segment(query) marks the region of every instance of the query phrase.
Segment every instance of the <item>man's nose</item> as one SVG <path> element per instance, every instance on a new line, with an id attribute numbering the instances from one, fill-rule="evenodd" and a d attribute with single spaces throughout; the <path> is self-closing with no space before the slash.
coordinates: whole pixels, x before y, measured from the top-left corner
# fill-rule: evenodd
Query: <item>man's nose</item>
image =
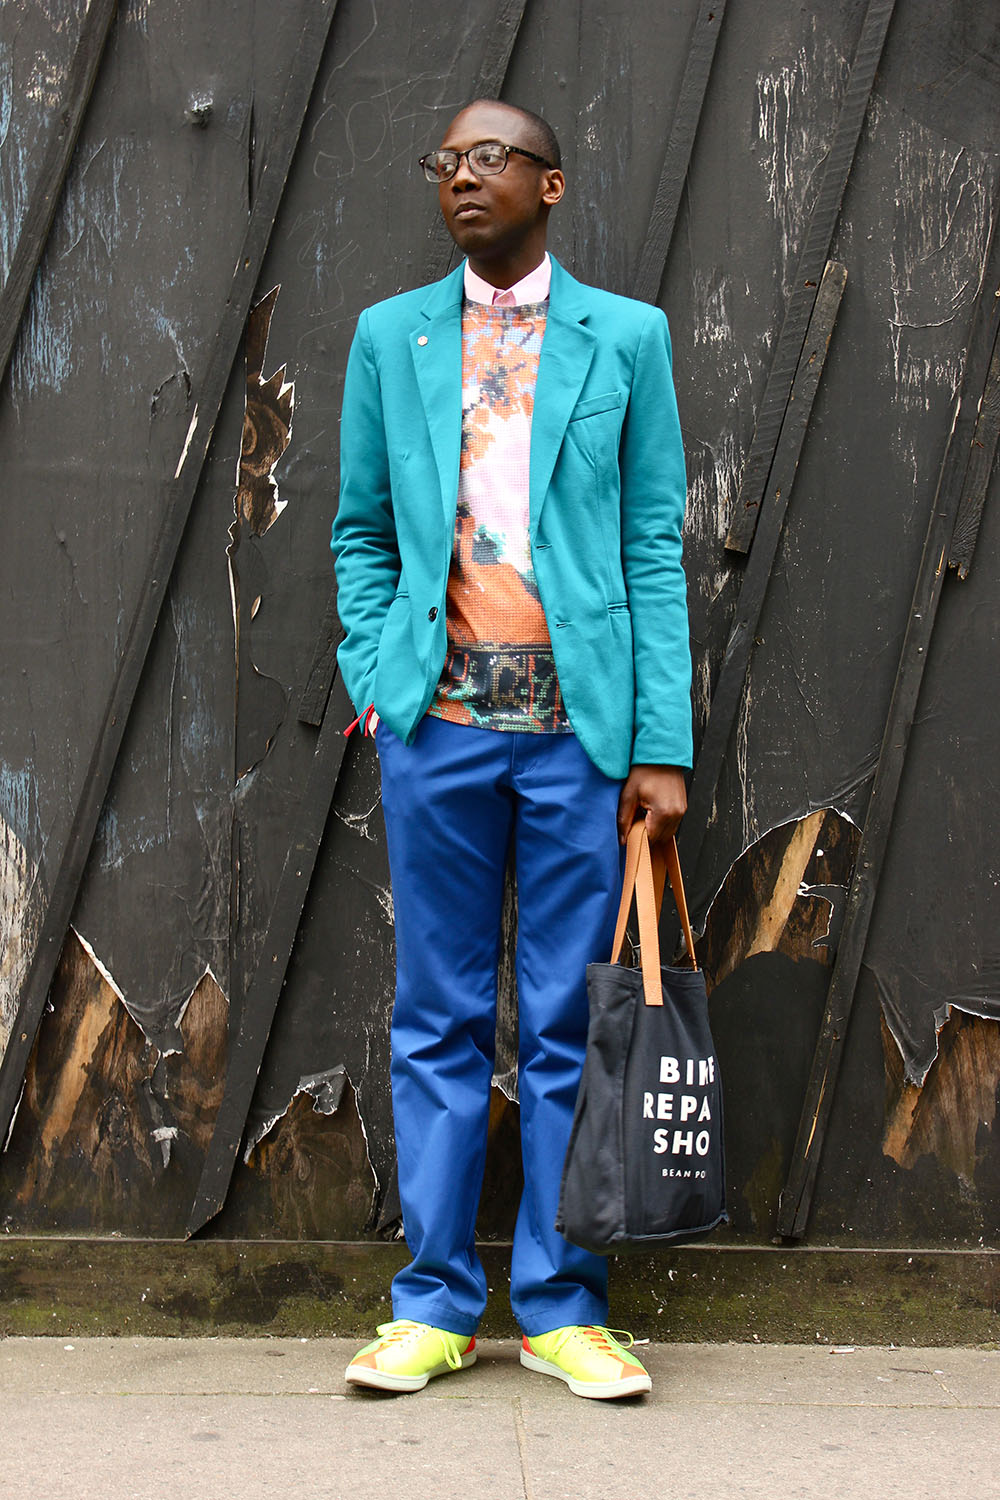
<path id="1" fill-rule="evenodd" d="M 469 166 L 467 155 L 463 153 L 460 157 L 456 171 L 451 180 L 452 186 L 461 190 L 471 185 L 478 185 L 479 179 Z"/>

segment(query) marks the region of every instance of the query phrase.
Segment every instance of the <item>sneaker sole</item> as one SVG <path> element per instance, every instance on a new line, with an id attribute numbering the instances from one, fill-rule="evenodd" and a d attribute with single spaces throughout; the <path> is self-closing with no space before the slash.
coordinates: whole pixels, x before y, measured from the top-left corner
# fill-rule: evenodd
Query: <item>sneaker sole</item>
<path id="1" fill-rule="evenodd" d="M 520 1354 L 520 1363 L 528 1369 L 557 1378 L 565 1382 L 572 1393 L 582 1397 L 594 1399 L 614 1399 L 651 1391 L 651 1380 L 647 1372 L 638 1372 L 634 1375 L 612 1382 L 586 1382 L 575 1379 L 558 1366 L 530 1353 L 522 1347 Z"/>
<path id="2" fill-rule="evenodd" d="M 420 1390 L 433 1378 L 455 1372 L 455 1368 L 444 1362 L 422 1375 L 406 1376 L 383 1371 L 366 1366 L 354 1367 L 350 1364 L 345 1373 L 345 1379 L 349 1383 L 400 1393 L 408 1393 Z M 461 1356 L 461 1369 L 468 1368 L 476 1362 L 476 1352 L 472 1350 Z"/>

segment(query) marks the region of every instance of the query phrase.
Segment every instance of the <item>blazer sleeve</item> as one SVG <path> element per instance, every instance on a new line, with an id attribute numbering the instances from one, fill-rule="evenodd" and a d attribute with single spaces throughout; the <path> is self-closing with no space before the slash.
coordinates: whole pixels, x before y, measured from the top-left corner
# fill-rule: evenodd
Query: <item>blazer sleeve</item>
<path id="1" fill-rule="evenodd" d="M 633 634 L 635 704 L 632 764 L 692 766 L 691 670 L 686 582 L 682 564 L 682 532 L 686 495 L 685 462 L 673 380 L 670 338 L 666 316 L 653 307 L 640 333 L 620 450 L 622 537 L 622 559 Z"/>
<path id="2" fill-rule="evenodd" d="M 341 416 L 339 504 L 331 539 L 337 582 L 337 605 L 344 636 L 338 651 L 338 662 L 349 694 L 359 714 L 373 701 L 378 648 L 385 618 L 397 587 L 401 569 L 392 504 L 388 452 L 379 378 L 366 311 L 361 314 L 348 359 Z"/>

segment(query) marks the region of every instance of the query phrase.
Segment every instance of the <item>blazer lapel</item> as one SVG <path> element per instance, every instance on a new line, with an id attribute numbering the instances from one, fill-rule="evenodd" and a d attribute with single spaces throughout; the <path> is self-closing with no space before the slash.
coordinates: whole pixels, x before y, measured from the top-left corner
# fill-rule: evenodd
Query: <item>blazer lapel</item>
<path id="1" fill-rule="evenodd" d="M 532 534 L 536 528 L 566 427 L 588 373 L 596 348 L 597 338 L 582 322 L 587 309 L 581 286 L 553 257 L 550 303 L 539 363 L 532 423 L 529 481 Z M 440 481 L 442 507 L 449 532 L 454 525 L 461 450 L 462 398 L 462 316 L 464 260 L 453 272 L 430 288 L 421 309 L 422 320 L 409 336 L 410 350 Z"/>
<path id="2" fill-rule="evenodd" d="M 540 356 L 532 421 L 529 479 L 531 528 L 534 535 L 568 421 L 576 404 L 596 350 L 597 338 L 580 320 L 586 315 L 586 303 L 579 293 L 579 284 L 553 258 L 549 312 Z"/>
<path id="3" fill-rule="evenodd" d="M 439 476 L 442 503 L 446 522 L 453 529 L 458 486 L 461 445 L 462 399 L 462 342 L 461 317 L 463 286 L 463 263 L 445 278 L 431 287 L 421 309 L 424 320 L 409 335 L 410 350 Z"/>

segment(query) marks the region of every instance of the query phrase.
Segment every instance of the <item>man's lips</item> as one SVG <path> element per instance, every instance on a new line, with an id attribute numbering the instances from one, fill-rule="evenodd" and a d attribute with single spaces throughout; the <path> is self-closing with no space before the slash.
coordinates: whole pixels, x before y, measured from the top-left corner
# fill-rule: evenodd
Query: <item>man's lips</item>
<path id="1" fill-rule="evenodd" d="M 458 205 L 453 211 L 453 218 L 457 219 L 475 216 L 480 213 L 485 212 L 485 205 L 478 203 L 466 201 Z"/>

